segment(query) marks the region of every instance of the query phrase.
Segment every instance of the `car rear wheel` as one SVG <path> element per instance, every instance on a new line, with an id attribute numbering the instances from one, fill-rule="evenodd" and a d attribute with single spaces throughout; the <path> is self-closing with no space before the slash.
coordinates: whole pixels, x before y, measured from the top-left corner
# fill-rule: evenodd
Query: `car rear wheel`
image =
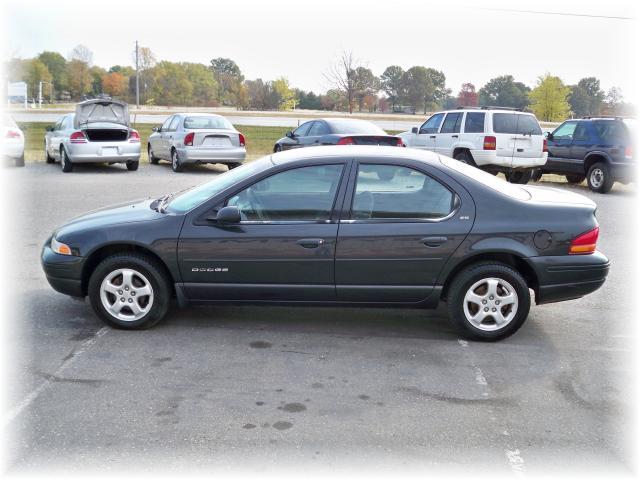
<path id="1" fill-rule="evenodd" d="M 582 183 L 585 179 L 586 178 L 584 175 L 574 174 L 572 175 L 565 175 L 565 177 L 568 183 L 573 184 L 578 184 Z"/>
<path id="2" fill-rule="evenodd" d="M 49 155 L 46 142 L 44 143 L 45 159 L 47 164 L 51 164 L 55 163 L 55 159 Z"/>
<path id="3" fill-rule="evenodd" d="M 150 163 L 155 165 L 158 164 L 159 160 L 159 158 L 154 155 L 151 145 L 149 143 L 148 148 L 148 159 Z"/>
<path id="4" fill-rule="evenodd" d="M 472 157 L 470 153 L 466 151 L 464 151 L 457 153 L 454 157 L 454 159 L 471 166 L 476 166 L 475 162 Z"/>
<path id="5" fill-rule="evenodd" d="M 73 168 L 73 165 L 71 161 L 68 157 L 64 148 L 63 146 L 60 150 L 61 165 L 62 171 L 62 172 L 67 173 L 72 172 Z"/>
<path id="6" fill-rule="evenodd" d="M 522 326 L 528 315 L 530 307 L 530 296 L 528 287 L 522 275 L 511 267 L 500 263 L 479 263 L 468 267 L 461 271 L 454 279 L 448 291 L 447 300 L 449 313 L 451 320 L 467 337 L 478 340 L 493 341 L 505 338 L 513 334 Z"/>
<path id="7" fill-rule="evenodd" d="M 182 172 L 183 170 L 183 166 L 180 161 L 177 151 L 174 148 L 171 153 L 172 163 L 171 161 L 172 170 L 175 172 Z"/>
<path id="8" fill-rule="evenodd" d="M 607 164 L 603 162 L 598 162 L 591 166 L 587 175 L 587 184 L 592 191 L 600 193 L 608 193 L 612 188 L 614 181 L 613 177 Z"/>
<path id="9" fill-rule="evenodd" d="M 126 166 L 129 171 L 134 171 L 138 170 L 139 165 L 139 161 L 128 161 L 127 163 L 126 161 Z"/>
<path id="10" fill-rule="evenodd" d="M 233 169 L 243 164 L 239 163 L 228 163 L 227 166 L 229 170 Z"/>
<path id="11" fill-rule="evenodd" d="M 519 184 L 527 184 L 531 178 L 532 174 L 531 170 L 510 170 L 507 175 L 507 179 L 510 183 Z"/>
<path id="12" fill-rule="evenodd" d="M 538 182 L 541 180 L 542 174 L 543 174 L 541 169 L 535 169 L 532 173 L 530 181 Z"/>
<path id="13" fill-rule="evenodd" d="M 151 258 L 140 254 L 129 253 L 109 256 L 96 267 L 89 280 L 88 291 L 90 302 L 94 310 L 105 323 L 116 328 L 127 329 L 145 329 L 157 324 L 165 315 L 168 309 L 171 291 L 169 282 L 164 274 L 161 266 Z"/>

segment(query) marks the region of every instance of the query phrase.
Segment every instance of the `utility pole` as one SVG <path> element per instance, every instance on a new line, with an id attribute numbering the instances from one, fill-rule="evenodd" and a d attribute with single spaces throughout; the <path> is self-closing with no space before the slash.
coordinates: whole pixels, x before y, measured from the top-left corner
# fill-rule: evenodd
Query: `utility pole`
<path id="1" fill-rule="evenodd" d="M 40 81 L 39 84 L 39 97 L 38 95 L 39 101 L 39 107 L 41 110 L 42 106 L 42 81 Z"/>
<path id="2" fill-rule="evenodd" d="M 138 110 L 140 106 L 139 103 L 139 53 L 138 42 L 136 39 L 135 48 L 135 56 L 136 78 L 136 107 Z"/>

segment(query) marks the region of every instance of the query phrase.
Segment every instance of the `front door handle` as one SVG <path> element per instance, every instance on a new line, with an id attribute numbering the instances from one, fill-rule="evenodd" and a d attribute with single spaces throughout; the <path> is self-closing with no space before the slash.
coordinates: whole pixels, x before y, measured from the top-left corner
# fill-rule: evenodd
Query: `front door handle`
<path id="1" fill-rule="evenodd" d="M 324 240 L 322 239 L 301 239 L 297 241 L 297 244 L 303 247 L 304 248 L 310 249 L 317 248 L 323 244 L 324 244 Z"/>
<path id="2" fill-rule="evenodd" d="M 432 135 L 428 138 L 434 139 L 437 137 L 434 135 Z"/>
<path id="3" fill-rule="evenodd" d="M 458 138 L 458 135 L 452 135 L 452 138 Z"/>
<path id="4" fill-rule="evenodd" d="M 421 243 L 428 247 L 436 247 L 440 246 L 446 242 L 447 241 L 447 237 L 441 236 L 434 236 L 432 237 L 426 237 L 421 239 Z"/>

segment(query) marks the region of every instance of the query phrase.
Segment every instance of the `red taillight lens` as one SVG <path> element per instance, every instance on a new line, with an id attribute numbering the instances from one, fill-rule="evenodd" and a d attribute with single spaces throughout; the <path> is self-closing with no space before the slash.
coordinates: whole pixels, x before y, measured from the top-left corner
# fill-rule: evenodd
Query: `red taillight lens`
<path id="1" fill-rule="evenodd" d="M 632 159 L 633 157 L 633 149 L 631 145 L 625 147 L 624 154 L 626 159 Z"/>
<path id="2" fill-rule="evenodd" d="M 598 239 L 599 233 L 599 227 L 595 227 L 595 228 L 576 237 L 571 243 L 569 249 L 569 254 L 590 254 L 596 251 L 596 244 Z"/>
<path id="3" fill-rule="evenodd" d="M 70 142 L 75 144 L 82 143 L 87 143 L 87 139 L 83 131 L 74 131 L 70 136 Z"/>
<path id="4" fill-rule="evenodd" d="M 20 132 L 16 130 L 8 130 L 6 134 L 6 138 L 12 139 L 13 138 L 20 138 L 21 136 Z"/>
<path id="5" fill-rule="evenodd" d="M 543 150 L 542 148 L 543 153 L 548 152 L 548 144 L 547 139 L 543 139 Z"/>
<path id="6" fill-rule="evenodd" d="M 354 141 L 352 137 L 344 137 L 337 142 L 337 145 L 353 145 L 354 143 Z"/>
<path id="7" fill-rule="evenodd" d="M 496 150 L 496 137 L 494 136 L 485 136 L 484 139 L 483 146 L 483 150 Z"/>
<path id="8" fill-rule="evenodd" d="M 194 136 L 194 132 L 190 132 L 186 134 L 184 138 L 184 142 L 183 142 L 185 146 L 193 146 Z"/>
<path id="9" fill-rule="evenodd" d="M 129 138 L 129 142 L 132 143 L 139 143 L 140 141 L 140 137 L 139 133 L 135 130 L 131 130 L 130 133 Z"/>
<path id="10" fill-rule="evenodd" d="M 245 138 L 243 134 L 241 133 L 239 133 L 239 143 L 241 147 L 244 147 L 246 144 Z"/>
<path id="11" fill-rule="evenodd" d="M 401 138 L 398 138 L 397 141 L 396 146 L 401 147 L 406 147 L 406 146 Z"/>

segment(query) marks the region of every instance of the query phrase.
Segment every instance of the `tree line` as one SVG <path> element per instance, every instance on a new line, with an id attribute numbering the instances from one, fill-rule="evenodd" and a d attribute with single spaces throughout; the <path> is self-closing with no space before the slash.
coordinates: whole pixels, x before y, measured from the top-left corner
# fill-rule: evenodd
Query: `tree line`
<path id="1" fill-rule="evenodd" d="M 252 110 L 279 110 L 304 109 L 337 111 L 426 113 L 433 110 L 455 108 L 461 106 L 497 106 L 532 110 L 540 120 L 559 121 L 571 116 L 577 117 L 601 114 L 632 114 L 632 105 L 625 102 L 619 89 L 614 86 L 605 93 L 596 77 L 585 77 L 574 85 L 565 85 L 559 77 L 547 73 L 539 78 L 533 88 L 515 80 L 512 75 L 503 75 L 491 79 L 479 89 L 469 82 L 463 84 L 455 95 L 446 85 L 446 74 L 436 69 L 418 65 L 405 69 L 397 65 L 390 65 L 378 76 L 350 52 L 343 52 L 333 65 L 329 66 L 324 76 L 329 87 L 326 92 L 318 94 L 292 87 L 286 77 L 269 80 L 245 78 L 236 62 L 228 58 L 214 58 L 207 64 L 184 62 L 159 61 L 148 47 L 140 47 L 138 69 L 141 105 L 190 106 L 227 106 Z M 86 46 L 78 45 L 66 57 L 58 52 L 46 51 L 31 59 L 13 58 L 5 62 L 6 81 L 26 81 L 30 97 L 36 97 L 41 81 L 43 86 L 43 97 L 49 101 L 76 101 L 103 93 L 135 103 L 135 68 L 116 64 L 107 69 L 93 64 L 93 54 Z"/>

